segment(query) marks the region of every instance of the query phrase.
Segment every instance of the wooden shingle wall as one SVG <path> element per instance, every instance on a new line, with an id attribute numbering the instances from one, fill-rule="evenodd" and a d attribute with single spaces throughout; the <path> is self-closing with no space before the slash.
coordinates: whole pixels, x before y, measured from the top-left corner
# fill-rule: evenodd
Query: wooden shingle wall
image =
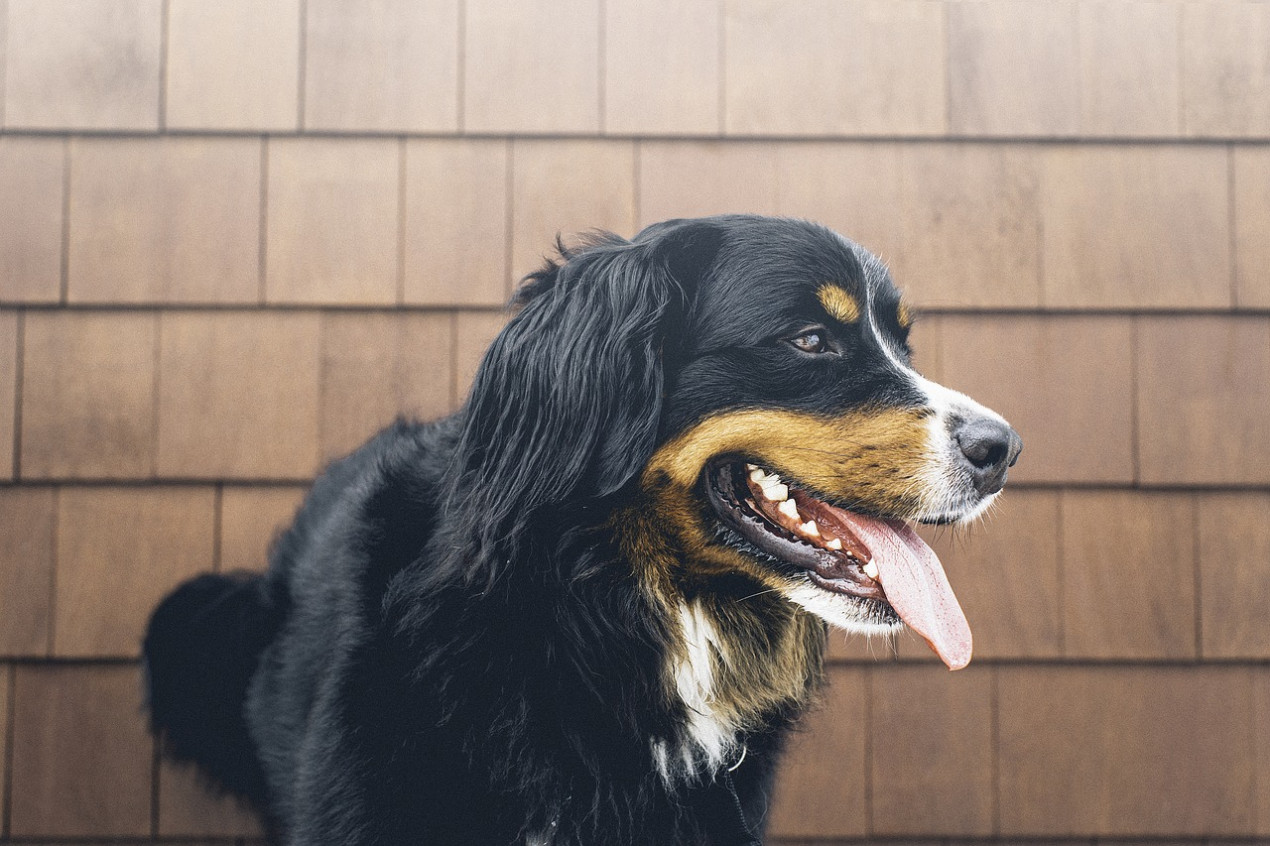
<path id="1" fill-rule="evenodd" d="M 259 834 L 251 819 L 155 758 L 139 712 L 137 642 L 148 609 L 173 584 L 199 570 L 262 566 L 264 548 L 318 469 L 400 412 L 437 416 L 459 403 L 515 279 L 537 263 L 556 232 L 602 226 L 624 234 L 666 217 L 749 210 L 817 218 L 878 251 L 926 315 L 917 333 L 918 361 L 929 374 L 992 405 L 1014 421 L 1028 446 L 1000 508 L 973 531 L 933 533 L 977 635 L 977 659 L 964 673 L 946 674 L 911 637 L 892 646 L 835 640 L 831 690 L 788 761 L 772 831 L 786 842 L 1253 842 L 1270 834 L 1270 1 L 1237 0 L 0 0 L 0 717 L 0 840 L 226 842 Z"/>

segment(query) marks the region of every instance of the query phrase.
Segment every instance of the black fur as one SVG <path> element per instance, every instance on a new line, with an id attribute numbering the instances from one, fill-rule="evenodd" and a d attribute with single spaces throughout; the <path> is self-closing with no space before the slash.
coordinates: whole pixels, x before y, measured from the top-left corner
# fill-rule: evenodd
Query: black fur
<path id="1" fill-rule="evenodd" d="M 870 273 L 858 248 L 819 227 L 797 221 L 731 216 L 658 224 L 632 240 L 601 236 L 529 278 L 518 297 L 519 312 L 490 347 L 465 407 L 449 418 L 426 424 L 398 423 L 326 471 L 274 551 L 265 576 L 203 576 L 177 590 L 154 614 L 145 646 L 153 724 L 175 756 L 196 761 L 223 786 L 250 799 L 270 818 L 277 838 L 291 844 L 507 844 L 545 835 L 551 844 L 726 844 L 746 842 L 741 826 L 762 830 L 776 757 L 798 708 L 778 709 L 745 739 L 746 760 L 730 777 L 718 771 L 676 787 L 658 776 L 649 740 L 682 736 L 686 709 L 666 688 L 664 671 L 670 624 L 638 583 L 637 567 L 623 557 L 607 521 L 630 498 L 641 470 L 657 446 L 715 410 L 752 406 L 836 410 L 871 399 L 911 401 L 883 378 L 877 354 L 862 346 L 850 356 L 850 380 L 780 343 L 814 305 L 814 285 L 826 279 L 861 280 Z M 735 575 L 737 593 L 754 585 Z"/>
<path id="2" fill-rule="evenodd" d="M 149 684 L 149 707 L 154 725 L 164 728 L 165 751 L 177 760 L 197 761 L 208 774 L 230 792 L 252 796 L 263 795 L 265 780 L 240 710 L 259 654 L 275 637 L 283 614 L 268 597 L 264 578 L 243 574 L 228 576 L 205 574 L 186 583 L 164 601 L 151 619 L 145 644 L 146 668 L 150 678 L 163 681 Z"/>

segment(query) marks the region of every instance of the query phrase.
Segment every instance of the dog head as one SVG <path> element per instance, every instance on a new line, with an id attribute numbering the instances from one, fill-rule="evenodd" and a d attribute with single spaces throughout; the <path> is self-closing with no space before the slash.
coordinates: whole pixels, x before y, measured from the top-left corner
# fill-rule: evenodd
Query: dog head
<path id="1" fill-rule="evenodd" d="M 488 545 L 495 546 L 543 524 L 559 528 L 561 516 L 608 521 L 643 581 L 668 604 L 690 597 L 763 591 L 841 628 L 868 632 L 893 630 L 902 620 L 924 637 L 951 668 L 970 660 L 970 631 L 937 559 L 911 525 L 973 520 L 996 498 L 1022 446 L 1018 436 L 998 414 L 915 373 L 907 340 L 912 317 L 881 262 L 853 243 L 813 223 L 747 215 L 658 223 L 630 240 L 600 237 L 529 278 L 519 297 L 523 307 L 491 348 L 473 386 L 462 445 L 464 486 L 482 493 Z"/>

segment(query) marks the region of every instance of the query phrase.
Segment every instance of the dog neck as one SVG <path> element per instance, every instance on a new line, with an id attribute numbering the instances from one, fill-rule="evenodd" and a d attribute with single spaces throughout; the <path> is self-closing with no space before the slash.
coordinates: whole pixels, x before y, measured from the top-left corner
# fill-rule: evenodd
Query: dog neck
<path id="1" fill-rule="evenodd" d="M 822 681 L 826 625 L 776 592 L 765 590 L 743 574 L 721 572 L 714 563 L 696 560 L 689 551 L 672 542 L 664 527 L 650 517 L 651 508 L 628 510 L 611 524 L 651 603 L 664 616 L 669 637 L 661 675 L 667 696 L 679 712 L 681 729 L 676 737 L 653 739 L 653 755 L 661 775 L 668 783 L 693 782 L 721 771 L 741 757 L 745 735 L 787 723 L 800 714 Z"/>

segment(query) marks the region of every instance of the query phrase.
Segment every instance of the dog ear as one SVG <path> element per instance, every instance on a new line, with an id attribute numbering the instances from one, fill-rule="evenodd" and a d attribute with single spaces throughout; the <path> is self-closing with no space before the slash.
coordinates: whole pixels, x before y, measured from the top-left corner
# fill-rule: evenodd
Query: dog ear
<path id="1" fill-rule="evenodd" d="M 612 235 L 599 236 L 579 249 L 562 251 L 562 260 L 528 277 L 516 300 L 523 307 L 488 349 L 469 396 L 458 454 L 462 464 L 458 479 L 465 504 L 489 530 L 481 533 L 490 539 L 518 534 L 537 509 L 616 493 L 638 474 L 654 449 L 660 420 L 665 344 L 682 326 L 691 292 L 719 248 L 720 237 L 678 229 L 632 242 Z"/>
<path id="2" fill-rule="evenodd" d="M 707 273 L 709 268 L 714 262 L 723 241 L 723 231 L 720 226 L 708 219 L 672 219 L 648 226 L 635 237 L 636 243 L 649 243 L 659 261 L 663 262 L 672 277 L 687 283 L 698 283 Z"/>

